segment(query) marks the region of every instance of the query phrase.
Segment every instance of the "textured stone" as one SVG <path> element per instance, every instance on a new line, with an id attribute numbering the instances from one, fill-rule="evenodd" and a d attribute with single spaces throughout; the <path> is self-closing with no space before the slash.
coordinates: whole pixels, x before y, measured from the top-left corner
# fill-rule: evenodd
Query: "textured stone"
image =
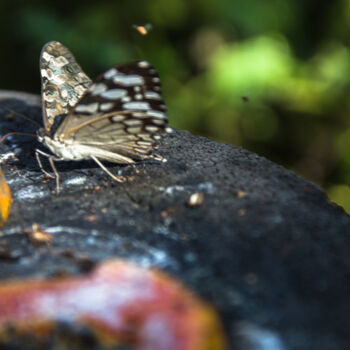
<path id="1" fill-rule="evenodd" d="M 138 163 L 135 167 L 112 164 L 107 164 L 112 173 L 129 177 L 126 183 L 116 183 L 93 162 L 61 162 L 56 164 L 61 177 L 62 192 L 54 195 L 55 181 L 44 177 L 35 160 L 34 149 L 38 147 L 44 150 L 32 137 L 16 136 L 4 142 L 0 147 L 3 168 L 14 197 L 10 219 L 1 230 L 0 247 L 16 253 L 16 259 L 0 259 L 0 279 L 29 276 L 49 276 L 59 272 L 80 273 L 86 269 L 87 262 L 101 261 L 111 257 L 124 257 L 145 266 L 154 266 L 176 276 L 186 285 L 212 304 L 220 313 L 233 348 L 244 350 L 253 349 L 280 350 L 284 349 L 335 350 L 348 349 L 350 342 L 350 260 L 348 251 L 350 246 L 350 219 L 340 207 L 329 202 L 323 191 L 289 171 L 264 158 L 238 147 L 219 143 L 182 131 L 177 131 L 165 137 L 157 152 L 169 160 L 165 163 L 150 160 Z M 2 100 L 0 104 L 0 135 L 11 131 L 34 132 L 37 128 L 21 117 L 12 115 L 1 107 L 5 106 L 41 122 L 40 108 L 14 100 Z M 51 245 L 37 246 L 30 244 L 23 230 L 29 229 L 34 222 L 54 236 Z M 203 204 L 191 206 L 188 202 L 192 193 L 204 193 Z M 49 170 L 49 163 L 44 160 L 45 168 Z"/>

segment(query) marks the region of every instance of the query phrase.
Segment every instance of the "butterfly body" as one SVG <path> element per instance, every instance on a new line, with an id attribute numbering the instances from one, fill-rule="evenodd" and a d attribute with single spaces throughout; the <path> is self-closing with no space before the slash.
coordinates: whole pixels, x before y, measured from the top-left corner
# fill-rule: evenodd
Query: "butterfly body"
<path id="1" fill-rule="evenodd" d="M 53 138 L 48 135 L 46 136 L 38 136 L 39 141 L 45 144 L 55 156 L 54 159 L 56 161 L 70 161 L 89 160 L 93 157 L 103 160 L 116 163 L 123 164 L 130 164 L 135 162 L 132 158 L 124 157 L 121 155 L 101 149 L 82 144 L 78 144 L 72 139 L 68 138 L 63 141 Z"/>
<path id="2" fill-rule="evenodd" d="M 86 155 L 86 153 L 79 151 L 79 147 L 75 144 L 72 148 L 73 141 L 68 139 L 63 142 L 59 140 L 53 138 L 49 135 L 44 136 L 38 136 L 38 140 L 47 146 L 54 155 L 55 153 L 55 160 L 68 160 L 66 161 L 77 160 L 75 161 L 86 159 L 91 159 L 91 157 Z"/>
<path id="3" fill-rule="evenodd" d="M 156 71 L 147 61 L 138 61 L 121 64 L 110 68 L 101 74 L 93 81 L 84 73 L 69 50 L 58 42 L 50 42 L 44 46 L 41 54 L 40 63 L 42 82 L 42 100 L 44 123 L 44 129 L 39 132 L 38 137 L 50 150 L 54 154 L 49 161 L 56 160 L 74 160 L 93 159 L 102 167 L 98 159 L 116 163 L 130 164 L 136 161 L 153 157 L 152 152 L 161 132 L 168 132 L 172 131 L 167 126 L 166 108 L 161 97 L 160 80 Z"/>

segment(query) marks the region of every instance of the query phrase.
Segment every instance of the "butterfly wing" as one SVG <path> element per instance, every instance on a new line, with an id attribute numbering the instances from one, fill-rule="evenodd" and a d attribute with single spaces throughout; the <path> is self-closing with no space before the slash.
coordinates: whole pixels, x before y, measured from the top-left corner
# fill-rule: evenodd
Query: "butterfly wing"
<path id="1" fill-rule="evenodd" d="M 101 159 L 119 163 L 121 156 L 131 159 L 146 159 L 152 151 L 156 140 L 160 138 L 159 132 L 168 131 L 167 124 L 166 108 L 161 95 L 160 80 L 156 71 L 147 61 L 136 61 L 114 66 L 98 76 L 79 101 L 69 112 L 57 129 L 54 136 L 59 141 L 69 143 L 76 147 L 88 149 L 90 153 Z"/>
<path id="2" fill-rule="evenodd" d="M 44 125 L 46 132 L 50 130 L 57 116 L 63 114 L 67 114 L 70 108 L 76 104 L 91 84 L 91 80 L 83 71 L 76 61 L 73 55 L 65 46 L 58 42 L 53 41 L 46 44 L 41 51 L 40 60 L 40 67 L 42 86 L 42 105 Z"/>

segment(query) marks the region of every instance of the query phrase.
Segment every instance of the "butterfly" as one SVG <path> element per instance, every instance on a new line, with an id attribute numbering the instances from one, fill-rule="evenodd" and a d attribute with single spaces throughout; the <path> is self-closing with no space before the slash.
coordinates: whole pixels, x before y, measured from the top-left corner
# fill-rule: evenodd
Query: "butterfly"
<path id="1" fill-rule="evenodd" d="M 152 154 L 157 142 L 161 137 L 161 132 L 171 132 L 168 123 L 165 106 L 161 94 L 160 79 L 156 70 L 146 61 L 138 61 L 125 63 L 113 66 L 101 74 L 93 81 L 85 74 L 68 48 L 55 40 L 44 45 L 40 57 L 40 66 L 42 89 L 42 106 L 44 127 L 38 131 L 38 138 L 54 155 L 49 154 L 37 149 L 36 156 L 41 169 L 45 174 L 54 177 L 43 169 L 39 154 L 48 157 L 56 178 L 56 188 L 59 193 L 59 176 L 53 161 L 93 160 L 115 180 L 121 180 L 115 176 L 103 165 L 102 161 L 124 164 L 132 164 L 136 161 L 151 158 L 164 160 L 162 157 Z"/>

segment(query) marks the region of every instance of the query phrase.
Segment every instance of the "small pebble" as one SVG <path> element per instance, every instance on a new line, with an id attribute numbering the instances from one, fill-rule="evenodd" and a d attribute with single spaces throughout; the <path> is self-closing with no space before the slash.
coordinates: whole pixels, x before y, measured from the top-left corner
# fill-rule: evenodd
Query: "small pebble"
<path id="1" fill-rule="evenodd" d="M 53 238 L 52 234 L 46 232 L 41 229 L 38 224 L 34 223 L 32 226 L 32 230 L 25 230 L 24 232 L 28 237 L 31 243 L 35 245 L 40 245 L 47 244 L 51 243 Z"/>
<path id="2" fill-rule="evenodd" d="M 204 194 L 200 192 L 196 192 L 198 193 L 193 193 L 190 197 L 188 201 L 188 205 L 192 207 L 197 207 L 203 204 L 204 198 Z"/>

